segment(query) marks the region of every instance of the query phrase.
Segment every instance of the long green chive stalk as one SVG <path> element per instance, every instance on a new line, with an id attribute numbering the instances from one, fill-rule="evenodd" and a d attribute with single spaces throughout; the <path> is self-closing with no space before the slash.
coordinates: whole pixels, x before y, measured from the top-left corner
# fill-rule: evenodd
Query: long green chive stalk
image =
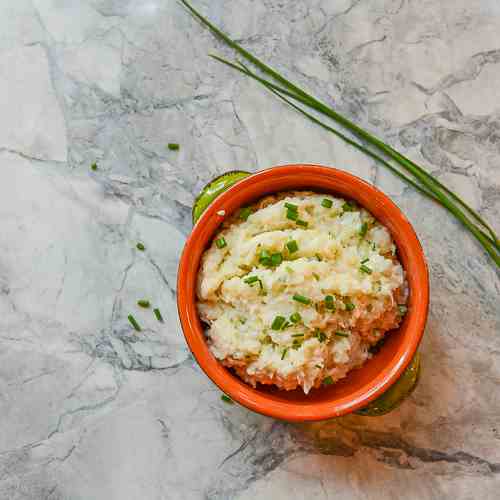
<path id="1" fill-rule="evenodd" d="M 185 0 L 180 0 L 185 7 L 216 35 L 248 61 L 255 65 L 261 72 L 270 77 L 279 85 L 263 78 L 254 73 L 241 63 L 235 64 L 213 55 L 217 60 L 233 68 L 254 79 L 309 119 L 382 164 L 399 177 L 425 195 L 431 198 L 444 207 L 458 219 L 480 243 L 500 268 L 500 242 L 496 234 L 483 218 L 454 193 L 421 167 L 379 139 L 338 113 L 291 82 L 247 51 L 227 35 L 212 24 Z M 402 170 L 412 175 L 414 179 L 405 175 L 379 155 L 370 150 L 366 146 L 355 141 L 321 121 L 290 101 L 288 97 L 335 121 L 359 139 L 375 148 L 388 159 L 397 163 Z"/>

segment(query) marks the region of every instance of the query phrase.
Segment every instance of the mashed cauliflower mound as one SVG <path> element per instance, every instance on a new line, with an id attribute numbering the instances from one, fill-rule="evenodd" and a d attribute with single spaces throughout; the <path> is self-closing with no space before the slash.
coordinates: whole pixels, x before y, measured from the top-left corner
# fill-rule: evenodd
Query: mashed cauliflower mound
<path id="1" fill-rule="evenodd" d="M 364 363 L 369 356 L 369 348 L 380 340 L 387 331 L 397 327 L 405 310 L 406 288 L 403 268 L 395 256 L 395 247 L 387 229 L 379 224 L 367 211 L 346 200 L 327 195 L 305 192 L 291 192 L 265 198 L 226 221 L 203 257 L 198 278 L 198 308 L 201 319 L 209 326 L 206 332 L 211 351 L 223 364 L 234 369 L 240 377 L 255 387 L 256 383 L 273 384 L 282 389 L 291 390 L 301 386 L 306 394 L 311 388 L 333 383 Z"/>

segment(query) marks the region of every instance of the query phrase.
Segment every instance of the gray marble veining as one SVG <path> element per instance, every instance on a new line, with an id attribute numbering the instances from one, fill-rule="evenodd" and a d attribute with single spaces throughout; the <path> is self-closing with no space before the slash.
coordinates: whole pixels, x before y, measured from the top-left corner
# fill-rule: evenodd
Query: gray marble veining
<path id="1" fill-rule="evenodd" d="M 495 499 L 500 486 L 500 281 L 491 261 L 453 219 L 368 159 L 311 124 L 256 86 L 207 57 L 207 52 L 229 53 L 173 0 L 0 0 L 0 498 L 12 500 L 279 499 Z M 308 425 L 291 425 L 273 421 L 220 401 L 220 393 L 205 377 L 186 349 L 175 312 L 176 263 L 190 227 L 190 206 L 201 187 L 217 174 L 237 168 L 253 171 L 273 165 L 300 161 L 338 166 L 369 180 L 391 195 L 414 224 L 429 259 L 432 283 L 432 306 L 422 352 L 424 368 L 419 388 L 398 410 L 383 418 L 349 417 Z M 470 202 L 500 231 L 500 3 L 496 0 L 198 0 L 196 5 L 247 47 L 428 168 Z M 165 324 L 135 306 L 141 297 L 161 306 Z M 144 330 L 137 335 L 126 321 L 133 311 Z M 167 142 L 180 142 L 180 152 L 168 151 Z M 147 245 L 144 253 L 134 249 L 138 240 Z"/>

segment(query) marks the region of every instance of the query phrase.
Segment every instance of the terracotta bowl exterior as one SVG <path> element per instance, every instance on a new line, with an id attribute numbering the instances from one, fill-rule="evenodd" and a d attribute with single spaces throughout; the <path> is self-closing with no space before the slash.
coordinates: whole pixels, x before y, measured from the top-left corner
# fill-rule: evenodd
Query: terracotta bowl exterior
<path id="1" fill-rule="evenodd" d="M 236 183 L 212 202 L 195 225 L 184 247 L 178 270 L 177 297 L 180 321 L 188 345 L 200 366 L 209 378 L 225 393 L 237 402 L 254 411 L 275 418 L 290 421 L 309 421 L 327 419 L 350 413 L 361 408 L 382 394 L 397 380 L 413 357 L 421 340 L 427 319 L 429 299 L 429 282 L 427 268 L 422 248 L 412 227 L 400 210 L 386 195 L 365 181 L 344 171 L 317 165 L 298 164 L 274 167 L 254 174 Z M 226 216 L 268 194 L 296 189 L 309 189 L 323 193 L 336 194 L 346 198 L 355 200 L 389 229 L 397 247 L 399 259 L 405 269 L 410 291 L 408 311 L 400 328 L 391 332 L 380 351 L 360 368 L 351 371 L 348 376 L 331 386 L 314 389 L 306 396 L 301 389 L 291 391 L 282 391 L 269 386 L 260 385 L 255 389 L 248 385 L 217 361 L 208 348 L 201 323 L 196 310 L 196 280 L 201 257 L 224 218 L 216 213 L 224 209 Z"/>

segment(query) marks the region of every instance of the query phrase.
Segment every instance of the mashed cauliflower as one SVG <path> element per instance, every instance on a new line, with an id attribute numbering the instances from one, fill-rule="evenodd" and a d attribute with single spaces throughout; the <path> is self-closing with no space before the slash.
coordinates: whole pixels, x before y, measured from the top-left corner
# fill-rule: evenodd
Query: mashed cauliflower
<path id="1" fill-rule="evenodd" d="M 246 207 L 224 223 L 209 249 L 204 252 L 198 278 L 198 308 L 201 319 L 208 325 L 207 336 L 211 351 L 223 364 L 234 369 L 242 379 L 254 386 L 258 383 L 271 384 L 289 390 L 301 387 L 306 394 L 313 387 L 331 384 L 343 377 L 353 368 L 360 366 L 370 356 L 369 349 L 382 338 L 387 331 L 398 326 L 405 311 L 406 291 L 404 272 L 395 255 L 395 246 L 387 229 L 378 223 L 367 211 L 344 199 L 310 192 L 290 192 L 265 198 L 251 207 Z"/>

